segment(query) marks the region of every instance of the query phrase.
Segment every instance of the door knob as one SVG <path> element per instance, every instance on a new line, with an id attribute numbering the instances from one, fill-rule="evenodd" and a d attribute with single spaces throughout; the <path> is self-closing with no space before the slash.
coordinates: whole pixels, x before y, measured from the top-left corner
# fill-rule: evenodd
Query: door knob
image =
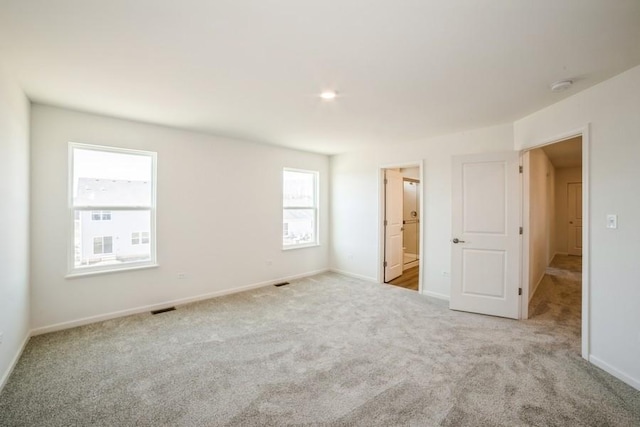
<path id="1" fill-rule="evenodd" d="M 461 240 L 457 239 L 459 238 L 455 238 L 451 241 L 455 244 L 460 243 L 465 243 L 465 241 Z"/>

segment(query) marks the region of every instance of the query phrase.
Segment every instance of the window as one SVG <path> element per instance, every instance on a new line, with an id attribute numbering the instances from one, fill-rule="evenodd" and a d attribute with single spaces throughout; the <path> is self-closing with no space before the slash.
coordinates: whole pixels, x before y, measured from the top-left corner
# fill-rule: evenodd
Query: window
<path id="1" fill-rule="evenodd" d="M 111 254 L 113 250 L 113 236 L 105 236 L 103 237 L 94 237 L 93 244 L 93 254 Z"/>
<path id="2" fill-rule="evenodd" d="M 318 244 L 318 172 L 284 168 L 283 173 L 283 249 L 288 249 L 300 247 L 313 246 Z"/>
<path id="3" fill-rule="evenodd" d="M 134 245 L 145 244 L 149 244 L 150 236 L 149 232 L 135 232 L 131 234 L 131 244 Z"/>
<path id="4" fill-rule="evenodd" d="M 91 214 L 91 219 L 94 221 L 110 221 L 111 219 L 111 212 L 109 211 L 93 211 Z"/>
<path id="5" fill-rule="evenodd" d="M 156 153 L 74 143 L 70 143 L 69 217 L 72 222 L 73 235 L 70 242 L 69 257 L 69 275 L 75 275 L 156 265 L 155 224 L 155 181 Z"/>

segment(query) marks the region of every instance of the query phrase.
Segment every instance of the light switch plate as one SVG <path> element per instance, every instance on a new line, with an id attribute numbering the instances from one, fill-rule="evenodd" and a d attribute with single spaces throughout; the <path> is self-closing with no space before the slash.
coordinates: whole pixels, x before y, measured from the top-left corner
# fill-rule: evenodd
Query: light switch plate
<path id="1" fill-rule="evenodd" d="M 608 214 L 607 217 L 607 223 L 606 227 L 612 229 L 617 229 L 617 215 L 613 214 Z"/>

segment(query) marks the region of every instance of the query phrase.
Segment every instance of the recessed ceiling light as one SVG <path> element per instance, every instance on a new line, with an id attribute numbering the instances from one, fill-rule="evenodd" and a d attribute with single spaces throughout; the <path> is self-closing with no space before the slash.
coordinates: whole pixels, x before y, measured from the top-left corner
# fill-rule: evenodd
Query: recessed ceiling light
<path id="1" fill-rule="evenodd" d="M 337 96 L 337 92 L 333 91 L 324 91 L 319 95 L 320 97 L 321 98 L 325 100 L 332 100 L 336 98 Z"/>
<path id="2" fill-rule="evenodd" d="M 562 80 L 560 81 L 554 82 L 550 87 L 552 92 L 561 92 L 566 90 L 570 88 L 574 81 L 570 80 Z"/>

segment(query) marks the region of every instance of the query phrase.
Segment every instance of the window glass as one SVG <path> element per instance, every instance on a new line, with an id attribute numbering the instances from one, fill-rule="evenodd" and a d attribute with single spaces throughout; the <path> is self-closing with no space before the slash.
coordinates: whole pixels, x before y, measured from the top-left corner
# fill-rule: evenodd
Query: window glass
<path id="1" fill-rule="evenodd" d="M 318 243 L 318 223 L 317 192 L 318 172 L 284 169 L 283 174 L 283 249 L 314 245 Z"/>
<path id="2" fill-rule="evenodd" d="M 70 271 L 74 273 L 97 270 L 115 270 L 135 265 L 155 264 L 155 245 L 150 245 L 155 221 L 155 187 L 153 182 L 155 165 L 155 153 L 105 147 L 92 146 L 71 143 L 73 171 L 70 184 L 72 217 L 74 224 L 74 235 Z"/>

